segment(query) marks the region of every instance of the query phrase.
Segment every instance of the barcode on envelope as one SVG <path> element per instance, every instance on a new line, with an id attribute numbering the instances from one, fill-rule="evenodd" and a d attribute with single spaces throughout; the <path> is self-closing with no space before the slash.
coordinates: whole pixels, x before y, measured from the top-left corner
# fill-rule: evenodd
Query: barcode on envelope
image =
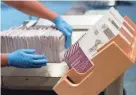
<path id="1" fill-rule="evenodd" d="M 116 24 L 114 20 L 108 19 L 112 24 L 112 25 L 118 29 L 119 29 L 118 25 Z"/>

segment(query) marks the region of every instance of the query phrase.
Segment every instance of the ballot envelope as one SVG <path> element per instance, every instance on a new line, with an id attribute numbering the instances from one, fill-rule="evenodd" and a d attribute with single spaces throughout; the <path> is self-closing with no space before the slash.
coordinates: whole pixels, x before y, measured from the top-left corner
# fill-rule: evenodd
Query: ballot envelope
<path id="1" fill-rule="evenodd" d="M 136 24 L 134 23 L 126 15 L 124 18 L 120 15 L 118 11 L 112 7 L 113 8 L 110 8 L 106 15 L 105 15 L 94 25 L 88 30 L 86 34 L 85 34 L 73 45 L 67 50 L 64 56 L 65 60 L 69 67 L 69 71 L 63 76 L 53 88 L 55 92 L 59 95 L 97 95 L 107 87 L 122 74 L 131 66 L 133 65 L 136 59 Z"/>

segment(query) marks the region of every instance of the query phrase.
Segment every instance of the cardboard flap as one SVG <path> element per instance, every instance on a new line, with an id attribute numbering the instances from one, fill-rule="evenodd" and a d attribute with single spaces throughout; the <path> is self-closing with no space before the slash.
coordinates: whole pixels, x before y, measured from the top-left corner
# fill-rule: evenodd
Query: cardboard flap
<path id="1" fill-rule="evenodd" d="M 109 44 L 113 42 L 114 42 L 127 54 L 130 52 L 131 48 L 127 42 L 119 35 L 118 35 L 112 39 L 107 43 L 103 46 L 97 50 L 99 52 Z"/>
<path id="2" fill-rule="evenodd" d="M 134 41 L 132 45 L 132 50 L 131 57 L 133 61 L 136 61 L 136 35 Z"/>
<path id="3" fill-rule="evenodd" d="M 133 36 L 136 36 L 136 24 L 127 16 L 124 17 L 125 21 L 127 21 L 123 23 L 125 27 L 133 34 Z M 127 23 L 126 23 L 127 22 Z M 128 24 L 129 24 L 129 25 Z M 131 26 L 131 27 L 130 27 Z"/>
<path id="4" fill-rule="evenodd" d="M 134 62 L 136 59 L 136 24 L 127 16 L 124 17 L 125 21 L 124 23 L 123 23 L 126 28 L 132 33 L 134 37 L 133 36 L 133 41 L 131 45 L 132 49 L 131 53 L 130 54 L 130 59 L 131 57 Z"/>

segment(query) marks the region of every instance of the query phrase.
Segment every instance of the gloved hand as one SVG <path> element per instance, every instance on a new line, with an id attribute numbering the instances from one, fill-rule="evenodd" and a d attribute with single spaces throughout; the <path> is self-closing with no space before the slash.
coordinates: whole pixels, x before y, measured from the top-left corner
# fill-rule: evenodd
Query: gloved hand
<path id="1" fill-rule="evenodd" d="M 72 28 L 69 24 L 68 24 L 59 16 L 57 16 L 53 21 L 55 24 L 57 29 L 59 30 L 65 35 L 66 39 L 65 44 L 66 42 L 65 47 L 68 48 L 69 48 L 71 44 Z"/>
<path id="2" fill-rule="evenodd" d="M 33 49 L 20 49 L 11 53 L 7 54 L 8 60 L 8 65 L 11 66 L 22 68 L 39 68 L 46 65 L 48 61 L 47 60 L 45 56 L 41 55 L 37 55 L 33 54 L 35 53 L 35 50 Z"/>

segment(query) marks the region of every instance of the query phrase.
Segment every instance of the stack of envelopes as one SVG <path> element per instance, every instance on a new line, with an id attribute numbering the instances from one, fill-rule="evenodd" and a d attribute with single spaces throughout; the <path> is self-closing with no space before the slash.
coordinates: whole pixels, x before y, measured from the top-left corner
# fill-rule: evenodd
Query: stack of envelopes
<path id="1" fill-rule="evenodd" d="M 11 28 L 2 32 L 1 35 L 2 49 L 1 49 L 3 53 L 7 53 L 12 52 L 18 49 L 28 49 L 28 48 L 32 49 L 36 49 L 36 53 L 39 54 L 45 55 L 50 63 L 58 63 L 62 61 L 64 56 L 65 46 L 65 38 L 63 34 L 58 30 L 55 27 L 51 26 L 45 27 L 47 26 L 36 26 L 34 27 L 28 27 L 30 28 L 22 27 L 17 27 Z"/>

